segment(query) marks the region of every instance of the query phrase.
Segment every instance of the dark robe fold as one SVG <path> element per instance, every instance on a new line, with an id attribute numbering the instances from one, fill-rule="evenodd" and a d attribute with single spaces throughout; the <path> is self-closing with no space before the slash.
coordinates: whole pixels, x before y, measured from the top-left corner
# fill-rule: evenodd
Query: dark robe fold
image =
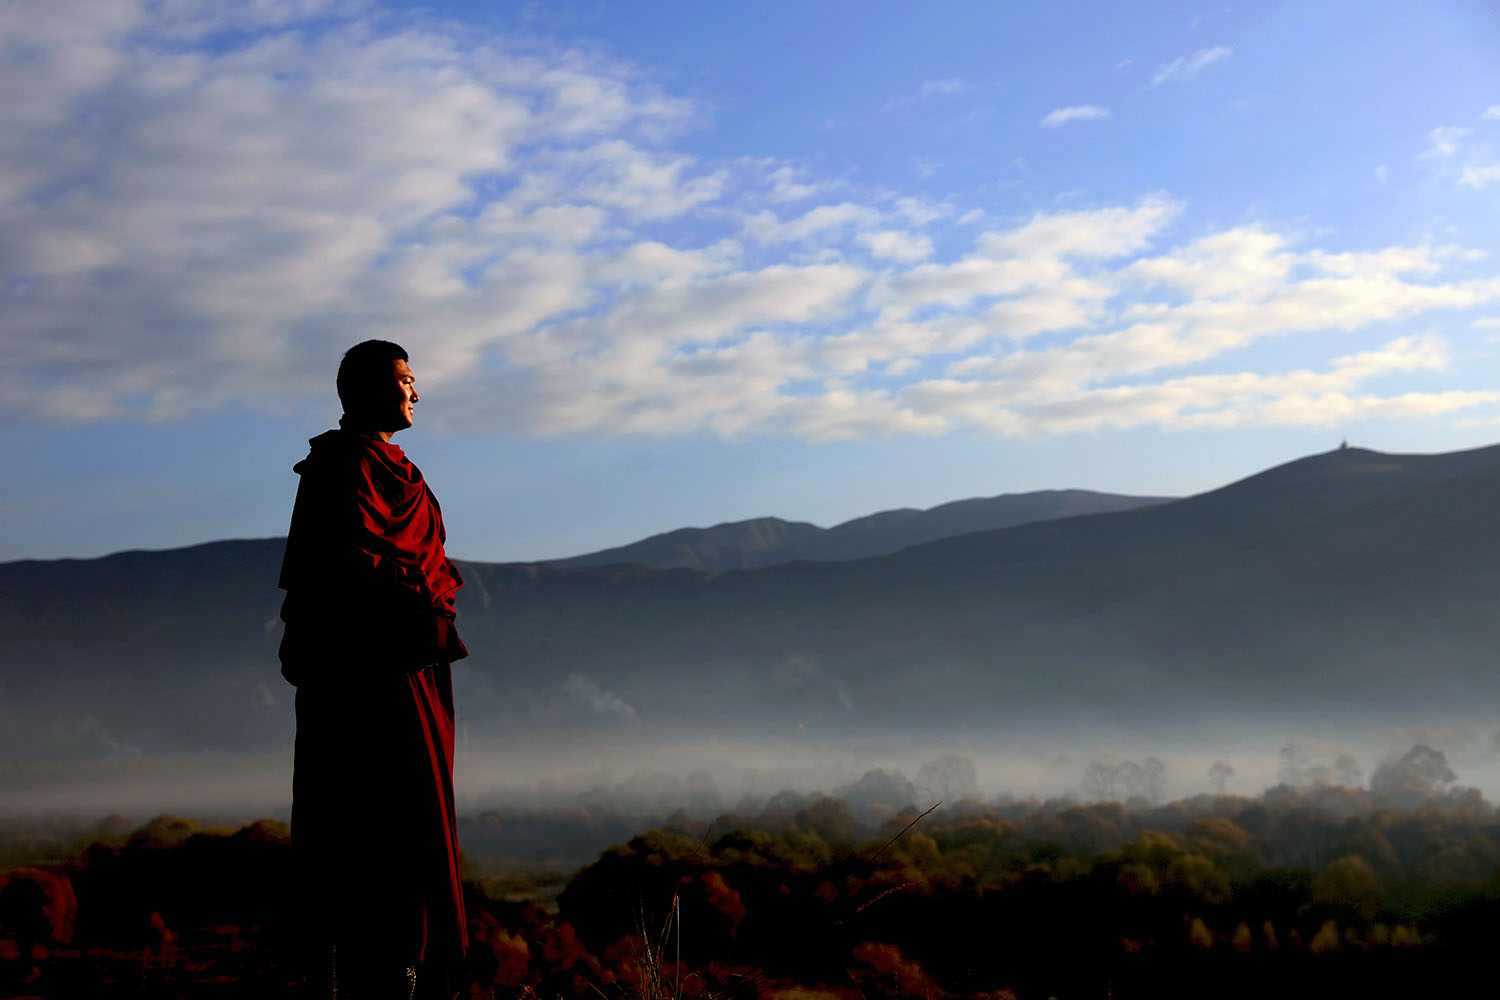
<path id="1" fill-rule="evenodd" d="M 454 720 L 450 663 L 468 654 L 454 626 L 454 596 L 463 580 L 445 553 L 441 509 L 419 472 L 398 446 L 337 429 L 312 439 L 309 457 L 294 467 L 301 477 L 281 574 L 285 631 L 280 653 L 283 675 L 297 687 L 292 834 L 304 894 L 303 917 L 312 940 L 384 957 L 400 965 L 457 961 L 467 947 L 452 783 Z"/>

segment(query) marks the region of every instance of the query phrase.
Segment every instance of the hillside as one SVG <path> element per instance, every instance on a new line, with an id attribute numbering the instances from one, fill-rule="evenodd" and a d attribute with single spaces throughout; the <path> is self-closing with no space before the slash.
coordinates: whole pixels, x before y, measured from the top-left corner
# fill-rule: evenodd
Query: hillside
<path id="1" fill-rule="evenodd" d="M 1294 461 L 1197 497 L 1137 509 L 1044 521 L 950 537 L 871 559 L 789 563 L 727 574 L 643 567 L 464 563 L 459 622 L 473 655 L 458 671 L 461 704 L 476 732 L 654 727 L 674 735 L 704 733 L 767 739 L 802 725 L 810 732 L 916 733 L 1012 726 L 1076 725 L 1102 717 L 1161 727 L 1224 716 L 1315 719 L 1390 717 L 1414 705 L 1460 710 L 1500 697 L 1492 653 L 1499 641 L 1500 541 L 1490 510 L 1500 490 L 1500 446 L 1446 455 L 1391 455 L 1351 448 Z M 276 673 L 279 539 L 81 560 L 0 564 L 0 616 L 10 643 L 3 683 L 7 758 L 283 746 L 290 738 L 289 689 Z"/>
<path id="2" fill-rule="evenodd" d="M 1412 702 L 1460 704 L 1496 693 L 1489 653 L 1499 635 L 1490 607 L 1500 587 L 1500 546 L 1488 509 L 1500 486 L 1500 448 L 1448 455 L 1396 456 L 1350 448 L 1293 462 L 1197 497 L 1138 510 L 1031 524 L 956 537 L 857 562 L 798 563 L 719 577 L 628 568 L 589 572 L 537 566 L 476 566 L 475 583 L 491 601 L 481 641 L 531 669 L 583 674 L 628 701 L 677 718 L 714 717 L 730 705 L 737 720 L 794 717 L 820 726 L 898 724 L 907 729 L 1088 713 L 1167 721 L 1183 712 L 1325 718 L 1331 713 L 1391 713 Z"/>
<path id="3" fill-rule="evenodd" d="M 631 544 L 551 562 L 563 566 L 594 566 L 636 564 L 660 568 L 687 568 L 716 573 L 802 560 L 850 560 L 890 554 L 907 547 L 957 535 L 1003 528 L 1029 522 L 1136 508 L 1166 502 L 1168 498 L 1126 496 L 1073 489 L 1040 491 L 955 501 L 925 510 L 906 508 L 883 511 L 826 528 L 771 517 L 719 524 L 709 528 L 685 528 L 649 537 Z"/>

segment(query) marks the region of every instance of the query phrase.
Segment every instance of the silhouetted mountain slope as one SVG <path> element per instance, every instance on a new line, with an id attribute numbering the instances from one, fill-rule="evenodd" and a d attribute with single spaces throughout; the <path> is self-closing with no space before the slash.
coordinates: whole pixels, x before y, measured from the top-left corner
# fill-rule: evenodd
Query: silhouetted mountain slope
<path id="1" fill-rule="evenodd" d="M 808 523 L 766 518 L 720 524 L 706 529 L 686 528 L 655 536 L 631 544 L 555 561 L 556 566 L 595 566 L 631 563 L 661 568 L 688 568 L 718 573 L 800 560 L 849 560 L 885 555 L 909 546 L 956 535 L 1008 527 L 1026 522 L 1129 509 L 1166 502 L 1168 498 L 1127 496 L 1072 489 L 1043 491 L 955 501 L 926 510 L 906 508 L 880 512 L 824 529 Z"/>
<path id="2" fill-rule="evenodd" d="M 1452 455 L 1396 457 L 1352 448 L 1290 463 L 1211 493 L 1159 506 L 965 535 L 858 562 L 804 562 L 715 577 L 619 570 L 584 581 L 557 567 L 475 567 L 494 599 L 491 640 L 525 662 L 581 671 L 628 701 L 686 712 L 706 710 L 715 689 L 734 693 L 720 703 L 748 716 L 786 704 L 826 724 L 857 716 L 924 726 L 1085 707 L 1168 721 L 1180 710 L 1252 710 L 1315 715 L 1396 707 L 1402 699 L 1452 702 L 1500 693 L 1489 664 L 1500 632 L 1490 608 L 1500 588 L 1500 547 L 1488 508 L 1500 491 L 1500 447 Z"/>
<path id="3" fill-rule="evenodd" d="M 128 749 L 139 744 L 231 748 L 280 738 L 290 731 L 284 719 L 263 711 L 285 685 L 274 671 L 281 593 L 276 587 L 285 540 L 222 541 L 169 551 L 128 551 L 97 559 L 0 563 L 0 630 L 8 644 L 0 683 L 0 725 L 15 735 L 27 732 L 39 743 Z"/>
<path id="4" fill-rule="evenodd" d="M 1036 522 L 942 539 L 872 559 L 796 562 L 724 574 L 629 565 L 461 564 L 460 627 L 473 655 L 456 673 L 471 729 L 662 727 L 663 736 L 702 732 L 758 737 L 793 731 L 950 732 L 956 727 L 1070 724 L 1108 715 L 1142 726 L 1174 726 L 1220 713 L 1312 718 L 1393 716 L 1413 705 L 1458 711 L 1500 698 L 1493 651 L 1500 646 L 1500 535 L 1492 512 L 1500 489 L 1500 446 L 1447 455 L 1390 455 L 1351 448 L 1294 461 L 1200 496 L 1131 510 Z M 87 560 L 0 564 L 0 617 L 10 645 L 0 689 L 11 753 L 76 753 L 122 746 L 149 749 L 278 745 L 290 736 L 289 695 L 275 664 L 279 539 Z"/>
<path id="5" fill-rule="evenodd" d="M 618 564 L 637 564 L 661 568 L 687 568 L 719 572 L 783 562 L 796 557 L 788 555 L 825 531 L 817 526 L 803 522 L 790 522 L 772 516 L 743 521 L 723 523 L 709 528 L 684 528 L 653 536 L 631 544 L 556 561 L 557 566 L 602 566 Z"/>

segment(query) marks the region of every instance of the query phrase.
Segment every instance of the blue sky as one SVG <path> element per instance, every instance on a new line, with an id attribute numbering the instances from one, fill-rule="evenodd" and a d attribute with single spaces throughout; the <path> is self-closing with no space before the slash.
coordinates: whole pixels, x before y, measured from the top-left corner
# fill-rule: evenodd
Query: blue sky
<path id="1" fill-rule="evenodd" d="M 494 561 L 572 555 L 676 527 L 771 514 L 828 524 L 881 509 L 1049 487 L 1188 494 L 1348 440 L 1385 451 L 1446 451 L 1500 441 L 1500 10 L 1488 3 L 1133 4 L 384 4 L 317 0 L 20 2 L 0 6 L 0 330 L 7 360 L 0 378 L 0 455 L 14 472 L 0 504 L 0 558 L 82 556 L 284 532 L 304 441 L 337 420 L 331 377 L 343 348 L 371 336 L 406 345 L 424 397 L 403 444 L 443 498 L 453 555 Z"/>

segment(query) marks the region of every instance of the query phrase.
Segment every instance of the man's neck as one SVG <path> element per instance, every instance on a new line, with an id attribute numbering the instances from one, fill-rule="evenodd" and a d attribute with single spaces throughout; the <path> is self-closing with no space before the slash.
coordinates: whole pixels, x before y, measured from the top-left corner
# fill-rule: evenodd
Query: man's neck
<path id="1" fill-rule="evenodd" d="M 358 434 L 383 443 L 389 443 L 394 431 L 390 430 L 376 430 L 364 425 L 350 422 L 346 418 L 340 420 L 340 428 L 347 431 Z"/>

